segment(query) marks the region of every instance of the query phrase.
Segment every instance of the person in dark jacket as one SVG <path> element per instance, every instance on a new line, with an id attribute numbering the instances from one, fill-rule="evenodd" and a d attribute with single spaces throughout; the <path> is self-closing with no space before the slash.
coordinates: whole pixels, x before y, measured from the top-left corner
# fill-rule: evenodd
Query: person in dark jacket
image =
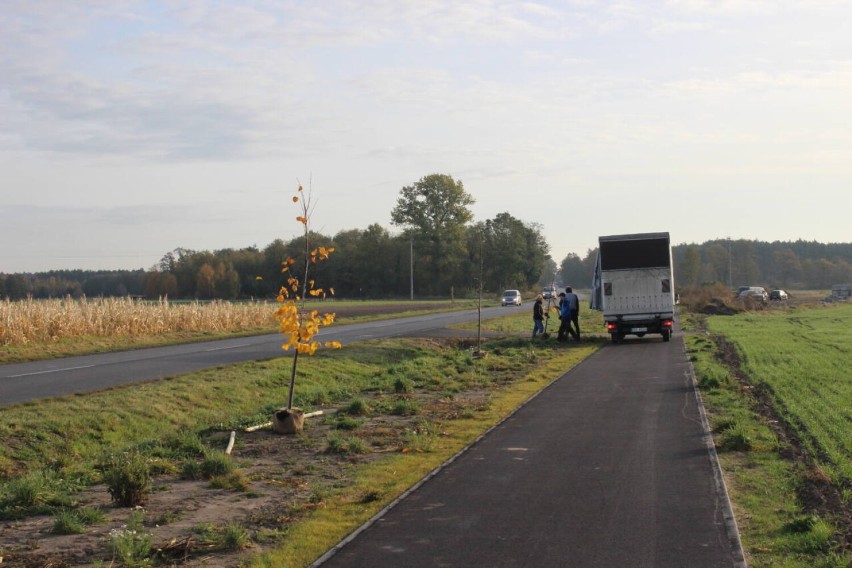
<path id="1" fill-rule="evenodd" d="M 568 306 L 569 318 L 568 331 L 577 342 L 580 342 L 579 313 L 579 298 L 577 294 L 573 292 L 572 287 L 566 287 L 566 297 L 565 299 Z"/>
<path id="2" fill-rule="evenodd" d="M 533 314 L 534 326 L 532 336 L 534 338 L 540 333 L 544 333 L 544 327 L 543 323 L 545 315 L 543 311 L 543 295 L 538 295 L 535 301 L 533 309 Z"/>

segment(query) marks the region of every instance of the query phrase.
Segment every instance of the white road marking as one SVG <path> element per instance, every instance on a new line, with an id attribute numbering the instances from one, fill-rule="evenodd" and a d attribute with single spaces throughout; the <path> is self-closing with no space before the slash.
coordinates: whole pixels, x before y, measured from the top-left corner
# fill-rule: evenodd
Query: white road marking
<path id="1" fill-rule="evenodd" d="M 41 371 L 16 375 L 10 375 L 6 378 L 13 378 L 44 374 L 68 371 L 81 369 L 94 367 L 97 365 L 86 365 L 84 366 L 72 367 Z"/>
<path id="2" fill-rule="evenodd" d="M 253 345 L 250 343 L 245 343 L 245 344 L 223 347 L 217 347 L 204 350 L 207 352 L 212 352 L 217 351 L 234 349 L 248 346 Z"/>

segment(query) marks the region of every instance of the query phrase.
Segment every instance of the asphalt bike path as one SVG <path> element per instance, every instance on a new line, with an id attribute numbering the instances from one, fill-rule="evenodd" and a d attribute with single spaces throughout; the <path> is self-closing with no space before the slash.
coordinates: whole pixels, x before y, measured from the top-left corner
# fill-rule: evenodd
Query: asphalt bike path
<path id="1" fill-rule="evenodd" d="M 745 566 L 734 521 L 718 468 L 682 341 L 647 337 L 605 347 L 561 377 L 460 455 L 317 561 L 323 568 L 377 566 L 388 567 L 686 567 L 691 568 Z"/>

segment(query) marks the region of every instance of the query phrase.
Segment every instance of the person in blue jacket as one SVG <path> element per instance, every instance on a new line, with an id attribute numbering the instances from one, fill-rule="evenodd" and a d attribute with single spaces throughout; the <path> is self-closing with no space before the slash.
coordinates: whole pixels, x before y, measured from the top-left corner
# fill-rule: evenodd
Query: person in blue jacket
<path id="1" fill-rule="evenodd" d="M 557 308 L 559 313 L 560 323 L 557 336 L 557 341 L 564 342 L 568 340 L 568 334 L 570 318 L 570 306 L 568 301 L 564 292 L 560 292 L 558 296 L 560 299 Z"/>

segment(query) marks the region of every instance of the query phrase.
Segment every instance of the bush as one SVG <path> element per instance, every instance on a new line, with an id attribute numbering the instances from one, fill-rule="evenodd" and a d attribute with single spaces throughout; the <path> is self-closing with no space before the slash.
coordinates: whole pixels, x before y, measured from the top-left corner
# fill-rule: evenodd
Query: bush
<path id="1" fill-rule="evenodd" d="M 368 444 L 362 439 L 355 436 L 349 437 L 343 437 L 336 434 L 330 434 L 327 439 L 326 453 L 349 454 L 358 454 L 367 452 L 369 448 Z"/>
<path id="2" fill-rule="evenodd" d="M 212 452 L 200 463 L 200 470 L 203 478 L 207 479 L 227 475 L 233 472 L 235 468 L 233 461 L 229 456 L 223 453 Z"/>
<path id="3" fill-rule="evenodd" d="M 700 389 L 707 390 L 711 390 L 731 383 L 731 377 L 728 371 L 722 368 L 709 366 L 701 369 L 698 385 Z"/>
<path id="4" fill-rule="evenodd" d="M 201 471 L 200 463 L 193 460 L 191 460 L 184 463 L 181 469 L 181 478 L 188 480 L 198 480 L 203 479 Z"/>
<path id="5" fill-rule="evenodd" d="M 137 450 L 133 450 L 120 454 L 114 454 L 102 465 L 103 479 L 115 504 L 124 507 L 132 507 L 145 504 L 150 488 L 150 474 L 145 456 Z"/>
<path id="6" fill-rule="evenodd" d="M 208 452 L 205 458 L 200 462 L 191 460 L 184 463 L 181 470 L 181 476 L 185 479 L 197 480 L 214 478 L 229 475 L 234 471 L 235 466 L 230 456 L 223 453 L 213 452 Z"/>
<path id="7" fill-rule="evenodd" d="M 248 548 L 251 544 L 251 540 L 248 531 L 242 526 L 235 524 L 229 524 L 222 529 L 221 538 L 221 547 L 229 551 L 236 551 Z"/>
<path id="8" fill-rule="evenodd" d="M 394 392 L 398 394 L 411 394 L 414 390 L 414 382 L 409 379 L 400 377 L 395 380 L 394 385 Z"/>
<path id="9" fill-rule="evenodd" d="M 55 515 L 53 525 L 51 531 L 52 534 L 64 535 L 81 534 L 85 532 L 85 528 L 84 524 L 75 512 L 70 510 L 61 510 Z"/>
<path id="10" fill-rule="evenodd" d="M 748 451 L 753 447 L 752 440 L 745 428 L 738 424 L 734 423 L 722 433 L 719 445 L 720 449 L 727 451 Z"/>
<path id="11" fill-rule="evenodd" d="M 368 404 L 362 399 L 358 398 L 350 402 L 350 404 L 346 407 L 345 412 L 351 415 L 363 415 L 368 414 L 370 410 Z"/>
<path id="12" fill-rule="evenodd" d="M 704 313 L 715 315 L 727 315 L 739 312 L 734 292 L 722 284 L 716 283 L 711 285 L 683 287 L 679 289 L 680 299 L 680 305 L 691 312 Z"/>
<path id="13" fill-rule="evenodd" d="M 168 438 L 165 443 L 166 447 L 170 450 L 171 455 L 177 457 L 199 457 L 205 455 L 206 449 L 197 433 L 186 430 L 181 430 L 176 434 Z"/>
<path id="14" fill-rule="evenodd" d="M 401 416 L 410 416 L 417 415 L 420 410 L 419 405 L 413 401 L 403 399 L 395 401 L 391 409 L 391 414 Z"/>
<path id="15" fill-rule="evenodd" d="M 223 475 L 212 477 L 210 483 L 211 487 L 216 488 L 240 492 L 246 492 L 251 488 L 248 481 L 241 471 L 233 471 L 233 472 Z"/>
<path id="16" fill-rule="evenodd" d="M 792 520 L 784 526 L 785 532 L 797 535 L 795 546 L 797 551 L 810 553 L 826 551 L 830 546 L 833 530 L 831 526 L 816 515 L 809 515 Z"/>
<path id="17" fill-rule="evenodd" d="M 103 523 L 106 518 L 105 514 L 99 509 L 92 507 L 84 507 L 76 510 L 64 508 L 55 513 L 53 525 L 51 530 L 52 534 L 66 535 L 81 534 L 85 532 L 85 527 L 95 524 Z"/>
<path id="18" fill-rule="evenodd" d="M 25 508 L 31 508 L 38 505 L 44 504 L 51 500 L 54 493 L 50 477 L 43 472 L 38 471 L 28 473 L 26 476 L 14 479 L 4 485 L 0 500 L 3 504 Z"/>
<path id="19" fill-rule="evenodd" d="M 114 557 L 120 561 L 121 565 L 134 568 L 148 566 L 152 565 L 150 558 L 152 551 L 152 534 L 126 528 L 114 529 L 110 531 L 109 540 L 109 545 Z"/>
<path id="20" fill-rule="evenodd" d="M 333 423 L 333 428 L 340 430 L 354 430 L 361 426 L 362 421 L 351 417 L 345 416 L 339 416 Z"/>

